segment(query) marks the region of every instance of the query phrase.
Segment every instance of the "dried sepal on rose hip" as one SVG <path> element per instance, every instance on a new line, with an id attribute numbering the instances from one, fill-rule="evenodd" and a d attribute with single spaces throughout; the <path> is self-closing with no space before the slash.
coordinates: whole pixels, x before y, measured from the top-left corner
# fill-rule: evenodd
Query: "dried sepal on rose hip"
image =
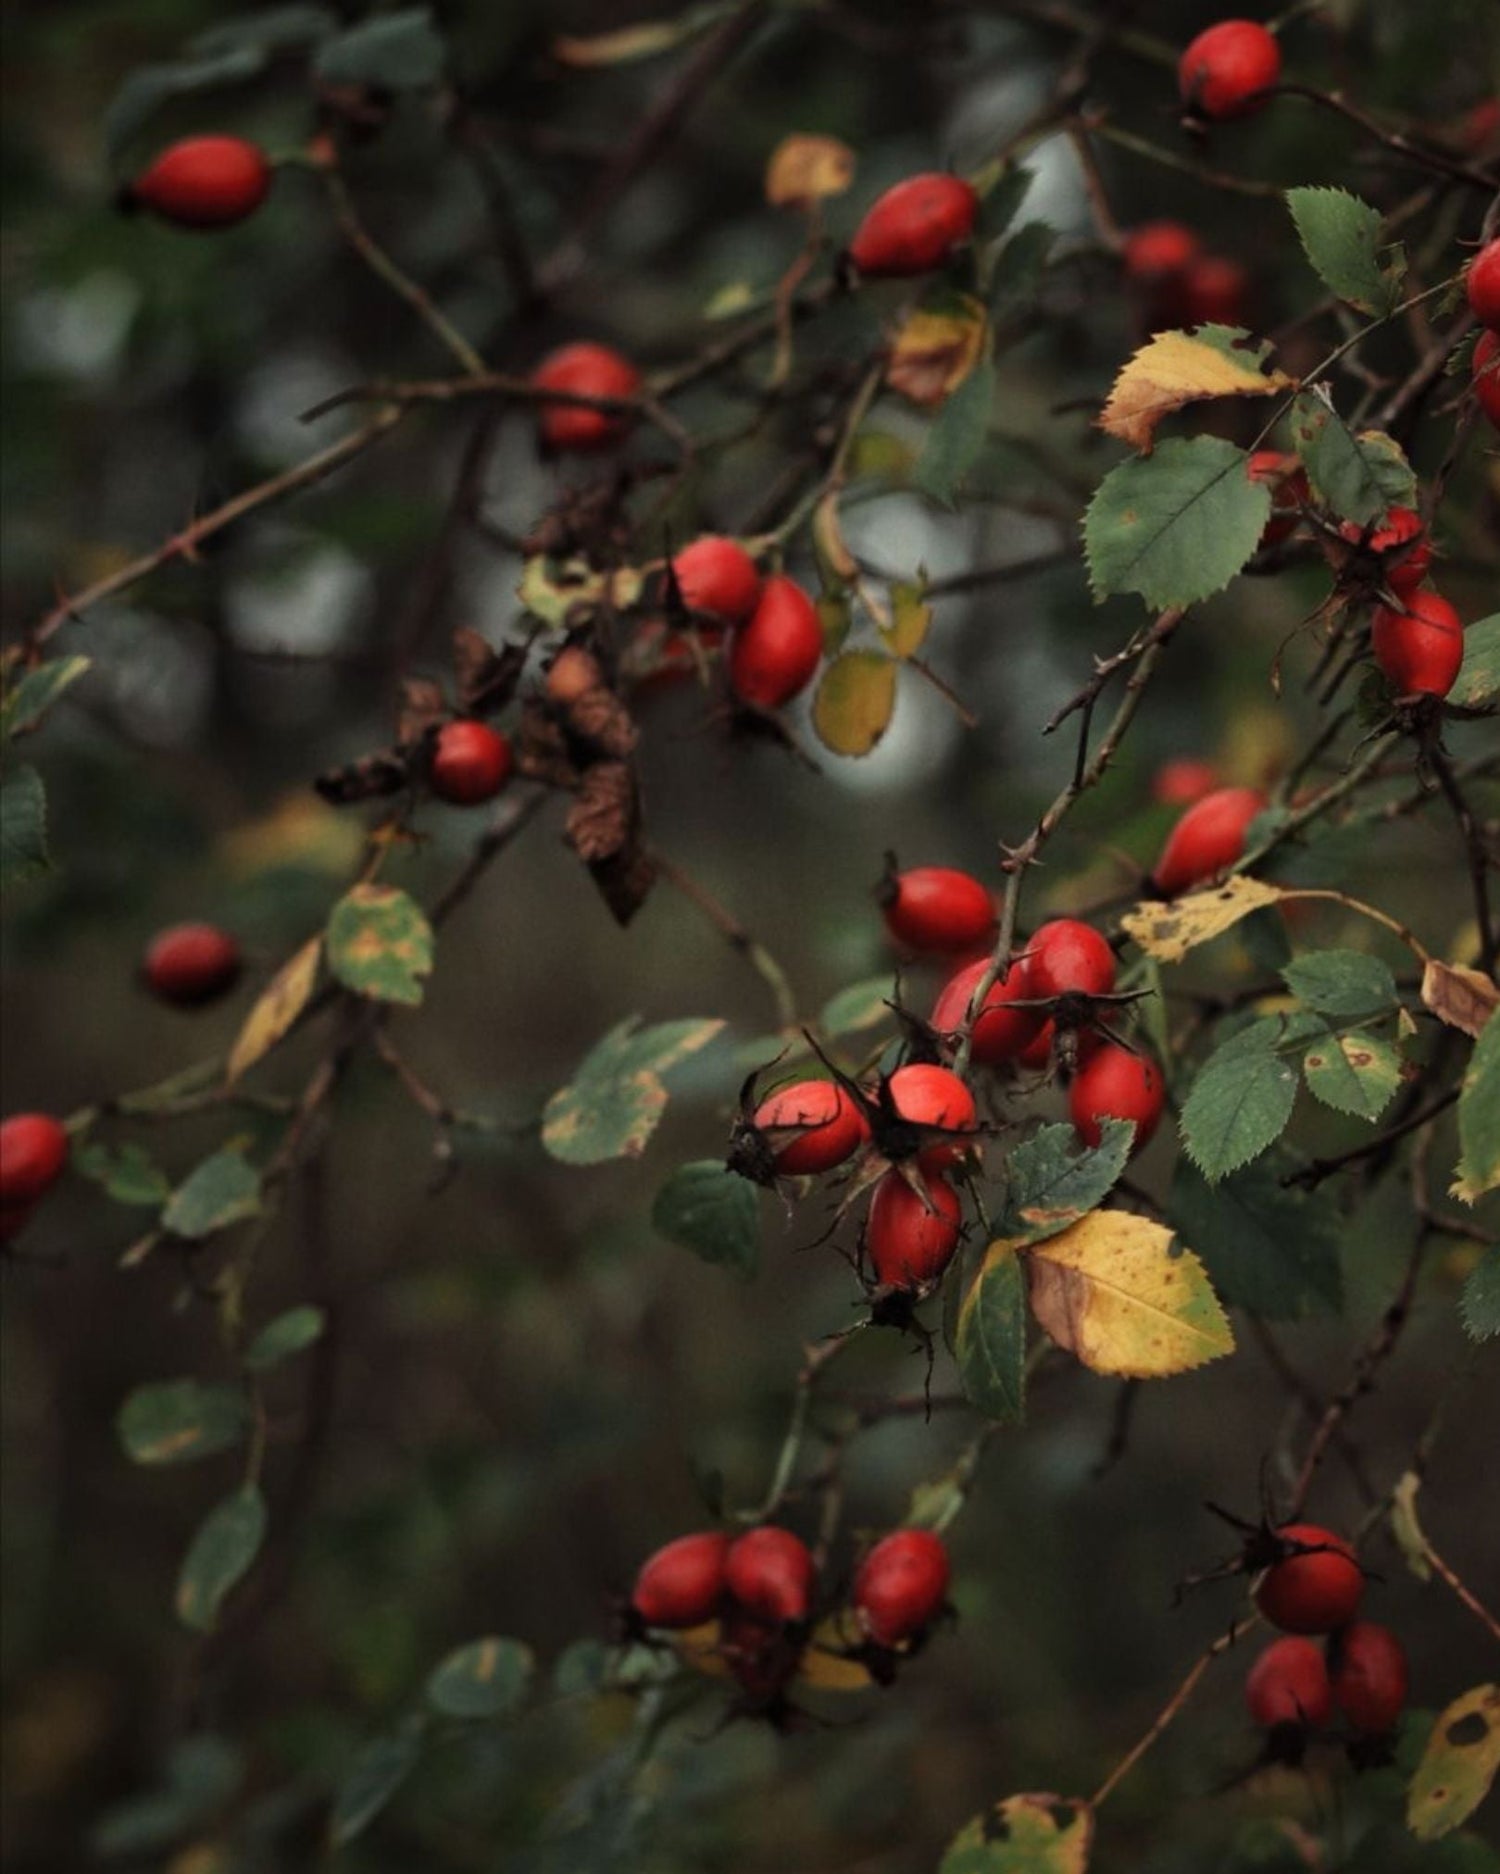
<path id="1" fill-rule="evenodd" d="M 1262 1615 L 1283 1632 L 1305 1635 L 1329 1634 L 1351 1622 L 1364 1595 L 1365 1577 L 1350 1543 L 1329 1529 L 1312 1523 L 1297 1522 L 1253 1533 L 1246 1545 L 1246 1567 L 1264 1566 L 1253 1588 L 1253 1598 Z"/>

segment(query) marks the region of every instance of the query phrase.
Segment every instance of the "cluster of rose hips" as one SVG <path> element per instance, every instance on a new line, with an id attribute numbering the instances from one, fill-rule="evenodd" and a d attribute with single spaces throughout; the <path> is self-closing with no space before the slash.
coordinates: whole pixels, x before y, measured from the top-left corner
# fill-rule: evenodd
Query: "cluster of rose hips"
<path id="1" fill-rule="evenodd" d="M 767 1523 L 735 1537 L 721 1530 L 696 1533 L 671 1541 L 647 1559 L 636 1577 L 625 1618 L 628 1630 L 638 1634 L 684 1634 L 708 1628 L 704 1641 L 757 1707 L 776 1707 L 799 1668 L 817 1617 L 832 1615 L 841 1656 L 860 1660 L 878 1682 L 889 1683 L 899 1660 L 919 1647 L 946 1606 L 951 1569 L 945 1545 L 934 1532 L 914 1528 L 898 1529 L 875 1544 L 860 1562 L 845 1604 L 819 1604 L 818 1568 L 811 1550 L 793 1531 Z"/>
<path id="2" fill-rule="evenodd" d="M 1198 235 L 1180 222 L 1161 218 L 1141 225 L 1126 234 L 1121 251 L 1126 281 L 1139 298 L 1148 331 L 1216 324 L 1239 326 L 1246 324 L 1250 277 L 1244 266 L 1234 259 L 1206 252 Z"/>

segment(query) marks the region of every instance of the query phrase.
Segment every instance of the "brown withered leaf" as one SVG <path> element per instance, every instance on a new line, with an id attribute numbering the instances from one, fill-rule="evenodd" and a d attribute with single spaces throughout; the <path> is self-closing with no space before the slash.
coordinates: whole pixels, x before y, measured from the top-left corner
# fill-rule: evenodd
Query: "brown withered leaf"
<path id="1" fill-rule="evenodd" d="M 970 296 L 962 294 L 940 309 L 918 308 L 909 313 L 897 333 L 885 372 L 887 385 L 912 402 L 927 408 L 940 404 L 971 374 L 983 352 L 989 331 L 984 305 Z"/>
<path id="2" fill-rule="evenodd" d="M 1421 990 L 1422 1003 L 1447 1025 L 1477 1039 L 1500 1004 L 1500 988 L 1493 979 L 1476 969 L 1444 963 L 1430 958 L 1425 966 Z"/>
<path id="3" fill-rule="evenodd" d="M 352 804 L 397 793 L 407 784 L 410 772 L 410 748 L 399 746 L 392 749 L 374 752 L 339 768 L 327 771 L 315 778 L 313 788 L 323 799 L 334 805 Z"/>
<path id="4" fill-rule="evenodd" d="M 539 698 L 531 697 L 524 702 L 514 746 L 517 771 L 528 778 L 570 789 L 577 783 L 578 771 L 571 757 L 564 729 Z"/>
<path id="5" fill-rule="evenodd" d="M 453 634 L 452 659 L 460 707 L 463 712 L 482 716 L 498 710 L 513 697 L 526 663 L 527 647 L 508 643 L 496 651 L 480 633 L 469 627 L 461 627 Z"/>
<path id="6" fill-rule="evenodd" d="M 575 801 L 569 811 L 565 826 L 565 837 L 581 859 L 590 864 L 615 856 L 629 845 L 636 825 L 638 798 L 633 772 L 624 761 L 607 761 L 596 764 L 583 775 Z"/>
<path id="7" fill-rule="evenodd" d="M 601 686 L 585 692 L 568 705 L 566 715 L 567 728 L 579 740 L 613 758 L 623 759 L 633 752 L 638 742 L 638 732 L 629 711 L 619 697 L 606 687 Z"/>
<path id="8" fill-rule="evenodd" d="M 595 883 L 616 921 L 623 926 L 628 924 L 647 898 L 657 876 L 656 867 L 649 854 L 639 842 L 611 858 L 591 865 L 589 869 Z"/>
<path id="9" fill-rule="evenodd" d="M 397 721 L 398 742 L 404 746 L 418 742 L 428 730 L 434 728 L 446 719 L 450 712 L 441 687 L 430 679 L 405 677 L 400 680 L 400 704 Z"/>

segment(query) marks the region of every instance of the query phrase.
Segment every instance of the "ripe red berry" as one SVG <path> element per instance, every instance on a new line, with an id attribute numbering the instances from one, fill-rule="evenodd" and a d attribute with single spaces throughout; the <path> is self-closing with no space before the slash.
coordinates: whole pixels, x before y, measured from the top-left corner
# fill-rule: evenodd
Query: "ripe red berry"
<path id="1" fill-rule="evenodd" d="M 589 342 L 575 342 L 551 352 L 532 373 L 532 384 L 544 389 L 567 391 L 590 397 L 628 399 L 638 394 L 642 377 L 633 363 L 611 347 Z M 618 441 L 629 425 L 629 415 L 559 402 L 538 405 L 538 429 L 544 443 L 553 450 L 585 453 L 607 449 Z"/>
<path id="2" fill-rule="evenodd" d="M 190 229 L 218 229 L 248 218 L 267 196 L 273 174 L 267 157 L 256 145 L 233 136 L 211 135 L 186 138 L 170 146 L 126 189 L 126 201 L 146 208 L 168 221 Z"/>
<path id="3" fill-rule="evenodd" d="M 1042 1071 L 1050 1066 L 1053 1048 L 1056 1038 L 1056 1026 L 1051 1018 L 1047 1018 L 1033 1038 L 1016 1056 L 1018 1066 L 1028 1071 Z"/>
<path id="4" fill-rule="evenodd" d="M 1247 786 L 1216 789 L 1187 809 L 1170 832 L 1148 883 L 1161 897 L 1173 897 L 1207 881 L 1239 860 L 1244 855 L 1247 829 L 1267 804 L 1264 794 Z"/>
<path id="5" fill-rule="evenodd" d="M 482 803 L 499 793 L 512 773 L 513 756 L 509 737 L 485 724 L 470 720 L 457 720 L 444 724 L 436 736 L 430 763 L 429 776 L 432 790 L 440 799 L 453 805 L 467 806 Z"/>
<path id="6" fill-rule="evenodd" d="M 922 1529 L 900 1529 L 886 1536 L 871 1549 L 856 1574 L 851 1598 L 866 1634 L 880 1646 L 893 1647 L 921 1633 L 940 1612 L 946 1600 L 951 1568 L 945 1545 L 936 1533 Z"/>
<path id="7" fill-rule="evenodd" d="M 1085 1051 L 1069 1089 L 1069 1112 L 1076 1132 L 1083 1144 L 1092 1147 L 1101 1143 L 1103 1121 L 1110 1118 L 1132 1121 L 1136 1127 L 1131 1152 L 1141 1151 L 1154 1133 L 1165 1106 L 1165 1086 L 1158 1066 L 1148 1056 L 1101 1038 Z"/>
<path id="8" fill-rule="evenodd" d="M 1407 1658 L 1400 1640 L 1388 1628 L 1369 1621 L 1354 1621 L 1330 1640 L 1328 1668 L 1334 1702 L 1355 1730 L 1364 1735 L 1382 1735 L 1392 1728 L 1405 1706 L 1409 1681 Z"/>
<path id="9" fill-rule="evenodd" d="M 1094 927 L 1075 919 L 1059 919 L 1043 924 L 1031 938 L 1027 951 L 1033 995 L 1044 998 L 1073 994 L 1095 996 L 1109 994 L 1115 982 L 1115 958 L 1107 940 Z"/>
<path id="10" fill-rule="evenodd" d="M 1013 959 L 1004 977 L 998 979 L 985 996 L 983 1007 L 973 1029 L 971 1059 L 978 1065 L 995 1065 L 1018 1056 L 1036 1038 L 1046 1019 L 1040 1010 L 1012 1007 L 1013 1002 L 1034 996 L 1028 958 Z M 934 1005 L 931 1024 L 940 1034 L 953 1034 L 961 1028 L 975 989 L 990 965 L 985 958 L 962 967 L 944 986 Z"/>
<path id="11" fill-rule="evenodd" d="M 1310 1552 L 1293 1552 L 1272 1563 L 1256 1584 L 1253 1597 L 1264 1618 L 1285 1632 L 1297 1634 L 1326 1634 L 1346 1625 L 1355 1615 L 1364 1591 L 1364 1578 L 1350 1544 L 1321 1526 L 1297 1522 L 1277 1529 L 1277 1536 Z"/>
<path id="12" fill-rule="evenodd" d="M 950 1261 L 959 1240 L 962 1206 L 952 1187 L 936 1175 L 925 1179 L 931 1208 L 895 1169 L 883 1176 L 876 1188 L 867 1220 L 866 1247 L 876 1279 L 884 1287 L 915 1290 L 937 1281 Z"/>
<path id="13" fill-rule="evenodd" d="M 1190 111 L 1214 121 L 1250 114 L 1262 106 L 1265 93 L 1279 80 L 1281 57 L 1278 41 L 1262 24 L 1242 19 L 1220 21 L 1195 37 L 1181 55 L 1178 68 L 1180 96 Z"/>
<path id="14" fill-rule="evenodd" d="M 909 277 L 931 271 L 944 264 L 954 250 L 972 235 L 979 202 L 973 187 L 961 178 L 942 173 L 923 173 L 900 182 L 880 196 L 865 215 L 850 245 L 849 256 L 858 271 L 868 276 Z"/>
<path id="15" fill-rule="evenodd" d="M 692 610 L 706 612 L 738 624 L 754 611 L 761 592 L 761 577 L 752 558 L 737 541 L 718 535 L 703 535 L 675 556 L 672 565 L 684 603 Z"/>
<path id="16" fill-rule="evenodd" d="M 1235 327 L 1247 325 L 1251 280 L 1247 269 L 1237 261 L 1219 256 L 1205 256 L 1191 264 L 1182 276 L 1178 290 L 1181 322 L 1187 326 L 1218 324 Z"/>
<path id="17" fill-rule="evenodd" d="M 1125 236 L 1121 252 L 1126 275 L 1131 281 L 1148 286 L 1154 286 L 1179 274 L 1201 254 L 1201 243 L 1197 234 L 1179 222 L 1163 219 L 1146 223 L 1132 230 Z"/>
<path id="18" fill-rule="evenodd" d="M 631 1597 L 631 1606 L 646 1626 L 668 1630 L 687 1629 L 703 1624 L 715 1615 L 726 1588 L 726 1563 L 732 1539 L 724 1532 L 712 1531 L 685 1535 L 665 1545 L 648 1558 L 639 1571 Z"/>
<path id="19" fill-rule="evenodd" d="M 1419 514 L 1408 507 L 1398 505 L 1390 508 L 1381 524 L 1368 533 L 1355 522 L 1342 522 L 1339 532 L 1342 538 L 1351 545 L 1360 546 L 1379 560 L 1381 576 L 1385 584 L 1403 598 L 1420 587 L 1431 562 L 1432 548 Z"/>
<path id="20" fill-rule="evenodd" d="M 735 634 L 729 657 L 729 682 L 734 693 L 742 702 L 762 710 L 774 710 L 789 701 L 807 685 L 821 660 L 823 645 L 822 629 L 814 605 L 802 588 L 790 578 L 778 576 L 766 580 L 752 617 Z"/>
<path id="21" fill-rule="evenodd" d="M 968 1132 L 975 1127 L 977 1116 L 973 1095 L 958 1075 L 941 1065 L 914 1063 L 898 1068 L 885 1083 L 890 1102 L 899 1117 L 913 1125 Z M 935 1170 L 959 1162 L 967 1148 L 962 1140 L 936 1142 L 922 1147 L 917 1160 L 924 1170 Z"/>
<path id="22" fill-rule="evenodd" d="M 1466 284 L 1469 305 L 1476 319 L 1492 331 L 1500 331 L 1500 238 L 1489 242 L 1475 257 L 1468 269 Z"/>
<path id="23" fill-rule="evenodd" d="M 1479 338 L 1473 353 L 1472 370 L 1476 394 L 1481 407 L 1490 422 L 1496 429 L 1500 429 L 1500 333 L 1485 331 Z"/>
<path id="24" fill-rule="evenodd" d="M 842 1086 L 832 1080 L 806 1080 L 779 1089 L 759 1104 L 752 1119 L 757 1130 L 778 1135 L 785 1128 L 792 1132 L 784 1144 L 771 1140 L 774 1170 L 782 1176 L 801 1176 L 827 1171 L 846 1161 L 869 1136 L 869 1126 L 858 1104 Z"/>
<path id="25" fill-rule="evenodd" d="M 1376 663 L 1398 694 L 1446 696 L 1456 680 L 1464 657 L 1463 625 L 1454 607 L 1433 590 L 1417 590 L 1405 597 L 1401 610 L 1378 606 L 1372 618 L 1371 641 Z"/>
<path id="26" fill-rule="evenodd" d="M 195 1007 L 211 1002 L 232 988 L 242 970 L 242 955 L 235 937 L 209 923 L 193 922 L 170 927 L 155 935 L 144 954 L 143 972 L 148 988 L 164 1002 L 183 1007 Z"/>
<path id="27" fill-rule="evenodd" d="M 70 1149 L 68 1132 L 57 1119 L 45 1113 L 21 1113 L 0 1123 L 0 1206 L 29 1206 L 42 1197 L 58 1179 L 67 1164 Z"/>
<path id="28" fill-rule="evenodd" d="M 1296 456 L 1281 451 L 1267 450 L 1251 454 L 1246 465 L 1249 480 L 1267 484 L 1271 489 L 1272 511 L 1258 543 L 1262 549 L 1277 544 L 1291 535 L 1299 523 L 1301 506 L 1312 497 L 1305 472 Z"/>
<path id="29" fill-rule="evenodd" d="M 727 1552 L 725 1577 L 728 1591 L 740 1609 L 764 1620 L 783 1624 L 804 1621 L 810 1612 L 816 1573 L 813 1558 L 805 1543 L 791 1531 L 772 1525 L 762 1525 L 735 1539 Z"/>
<path id="30" fill-rule="evenodd" d="M 887 926 L 895 941 L 917 952 L 955 953 L 969 950 L 988 939 L 996 923 L 992 895 L 980 881 L 960 870 L 940 867 L 917 867 L 892 877 L 882 889 L 882 909 Z"/>
<path id="31" fill-rule="evenodd" d="M 1245 1683 L 1245 1697 L 1251 1719 L 1268 1730 L 1280 1725 L 1295 1725 L 1309 1730 L 1323 1726 L 1332 1713 L 1332 1694 L 1322 1650 L 1310 1638 L 1286 1637 L 1271 1643 L 1253 1663 Z"/>
<path id="32" fill-rule="evenodd" d="M 1204 759 L 1179 756 L 1160 765 L 1153 779 L 1152 792 L 1154 799 L 1164 804 L 1189 805 L 1215 789 L 1219 783 L 1219 772 L 1214 764 Z"/>

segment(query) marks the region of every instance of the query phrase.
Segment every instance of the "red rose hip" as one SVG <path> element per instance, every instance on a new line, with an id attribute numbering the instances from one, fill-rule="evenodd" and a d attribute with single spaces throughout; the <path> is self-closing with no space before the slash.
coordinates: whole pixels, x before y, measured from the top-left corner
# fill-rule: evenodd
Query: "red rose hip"
<path id="1" fill-rule="evenodd" d="M 1301 505 L 1310 499 L 1310 489 L 1305 472 L 1295 456 L 1281 451 L 1268 450 L 1253 453 L 1248 459 L 1246 472 L 1250 481 L 1269 485 L 1272 498 L 1272 511 L 1260 538 L 1259 547 L 1263 549 L 1279 543 L 1291 535 L 1299 524 Z"/>
<path id="2" fill-rule="evenodd" d="M 1253 1722 L 1266 1729 L 1289 1724 L 1313 1730 L 1326 1723 L 1332 1712 L 1332 1694 L 1322 1650 L 1312 1639 L 1288 1636 L 1272 1643 L 1260 1654 L 1250 1669 L 1245 1686 L 1246 1704 Z"/>
<path id="3" fill-rule="evenodd" d="M 810 1612 L 815 1581 L 815 1564 L 806 1544 L 792 1532 L 771 1524 L 751 1529 L 732 1543 L 726 1558 L 726 1586 L 735 1603 L 743 1611 L 767 1621 L 788 1624 L 805 1620 Z"/>
<path id="4" fill-rule="evenodd" d="M 186 229 L 209 230 L 230 226 L 250 216 L 269 192 L 272 173 L 267 157 L 255 144 L 233 136 L 207 135 L 184 139 L 167 148 L 127 187 L 126 200 Z"/>
<path id="5" fill-rule="evenodd" d="M 1395 690 L 1402 696 L 1425 695 L 1446 696 L 1456 680 L 1464 658 L 1463 624 L 1454 608 L 1435 591 L 1418 589 L 1404 598 L 1402 610 L 1379 606 L 1372 617 L 1371 640 L 1375 661 Z"/>
<path id="6" fill-rule="evenodd" d="M 895 1070 L 885 1084 L 890 1105 L 901 1120 L 918 1127 L 941 1127 L 949 1131 L 972 1132 L 978 1118 L 973 1095 L 959 1076 L 944 1066 L 914 1062 Z M 924 1145 L 918 1154 L 918 1162 L 924 1169 L 939 1169 L 959 1161 L 967 1148 L 967 1141 L 957 1139 Z"/>
<path id="7" fill-rule="evenodd" d="M 867 276 L 910 277 L 931 271 L 943 265 L 953 251 L 972 236 L 979 200 L 970 183 L 945 173 L 925 173 L 909 178 L 888 190 L 871 206 L 850 244 L 849 257 L 859 272 Z"/>
<path id="8" fill-rule="evenodd" d="M 842 1086 L 831 1080 L 806 1080 L 777 1090 L 758 1105 L 752 1121 L 758 1131 L 773 1135 L 769 1142 L 777 1175 L 800 1176 L 828 1171 L 845 1162 L 869 1136 L 869 1127 L 858 1104 Z M 780 1143 L 783 1131 L 789 1135 Z"/>
<path id="9" fill-rule="evenodd" d="M 906 1182 L 898 1170 L 885 1173 L 876 1188 L 867 1220 L 865 1244 L 877 1282 L 888 1288 L 916 1290 L 938 1280 L 950 1261 L 959 1241 L 962 1211 L 960 1201 L 950 1185 L 937 1175 L 926 1179 L 928 1202 Z"/>
<path id="10" fill-rule="evenodd" d="M 1473 352 L 1472 371 L 1476 395 L 1481 407 L 1492 426 L 1500 431 L 1500 332 L 1486 331 L 1480 337 Z"/>
<path id="11" fill-rule="evenodd" d="M 1228 19 L 1212 25 L 1192 40 L 1179 59 L 1178 72 L 1180 95 L 1188 109 L 1211 121 L 1248 115 L 1263 106 L 1265 93 L 1278 81 L 1282 58 L 1277 40 L 1262 24 L 1244 19 Z"/>
<path id="12" fill-rule="evenodd" d="M 781 575 L 766 580 L 752 617 L 735 633 L 729 656 L 729 682 L 736 697 L 745 704 L 767 711 L 779 708 L 803 690 L 820 664 L 823 647 L 822 629 L 813 602 L 796 582 Z"/>
<path id="13" fill-rule="evenodd" d="M 70 1148 L 68 1130 L 54 1117 L 46 1113 L 28 1112 L 11 1116 L 0 1124 L 0 1207 L 28 1207 L 44 1196 L 61 1175 L 68 1161 Z"/>
<path id="14" fill-rule="evenodd" d="M 1237 261 L 1217 256 L 1205 256 L 1192 264 L 1181 277 L 1179 292 L 1182 323 L 1189 326 L 1216 324 L 1241 327 L 1247 323 L 1251 278 L 1246 268 Z"/>
<path id="15" fill-rule="evenodd" d="M 153 938 L 144 955 L 143 974 L 147 985 L 160 1000 L 181 1007 L 196 1007 L 213 1001 L 233 987 L 242 970 L 242 955 L 235 937 L 208 922 L 190 922 L 164 929 Z"/>
<path id="16" fill-rule="evenodd" d="M 1500 331 L 1500 238 L 1491 241 L 1478 253 L 1470 264 L 1466 278 L 1466 288 L 1469 305 L 1476 319 L 1491 331 Z"/>
<path id="17" fill-rule="evenodd" d="M 1409 1681 L 1407 1659 L 1401 1642 L 1388 1628 L 1372 1622 L 1354 1621 L 1329 1641 L 1328 1667 L 1333 1700 L 1355 1731 L 1370 1736 L 1382 1735 L 1392 1728 L 1405 1706 Z"/>
<path id="18" fill-rule="evenodd" d="M 641 376 L 635 365 L 613 348 L 592 342 L 578 342 L 561 347 L 548 355 L 532 373 L 532 384 L 544 389 L 570 392 L 589 397 L 631 399 L 641 390 Z M 538 430 L 543 441 L 551 450 L 587 453 L 610 448 L 623 436 L 629 424 L 630 415 L 559 402 L 538 405 Z"/>
<path id="19" fill-rule="evenodd" d="M 447 803 L 462 806 L 476 805 L 491 799 L 502 790 L 512 771 L 513 755 L 509 737 L 483 723 L 466 719 L 447 723 L 439 730 L 432 750 L 429 777 L 433 793 Z"/>
<path id="20" fill-rule="evenodd" d="M 1350 1544 L 1321 1526 L 1297 1522 L 1277 1529 L 1276 1536 L 1300 1549 L 1270 1564 L 1255 1586 L 1254 1597 L 1261 1614 L 1275 1626 L 1292 1634 L 1326 1634 L 1343 1626 L 1353 1618 L 1364 1593 L 1364 1578 Z"/>
<path id="21" fill-rule="evenodd" d="M 1033 994 L 1041 999 L 1071 994 L 1094 996 L 1109 994 L 1115 982 L 1115 957 L 1106 938 L 1092 926 L 1075 919 L 1057 919 L 1041 926 L 1026 946 Z"/>
<path id="22" fill-rule="evenodd" d="M 1189 805 L 1215 789 L 1219 783 L 1219 774 L 1215 765 L 1205 759 L 1190 757 L 1177 757 L 1164 762 L 1153 777 L 1152 794 L 1154 799 L 1164 804 Z"/>
<path id="23" fill-rule="evenodd" d="M 1148 883 L 1162 897 L 1174 897 L 1211 879 L 1239 860 L 1244 854 L 1248 827 L 1267 804 L 1265 795 L 1257 789 L 1233 787 L 1214 790 L 1186 810 L 1169 834 Z"/>
<path id="24" fill-rule="evenodd" d="M 980 1065 L 993 1065 L 1018 1057 L 1037 1036 L 1047 1019 L 1041 1010 L 1013 1007 L 1014 1002 L 1034 996 L 1028 960 L 1023 957 L 1013 960 L 1006 973 L 988 991 L 972 1032 L 971 1060 Z M 934 1005 L 930 1023 L 940 1034 L 953 1035 L 961 1029 L 975 990 L 990 965 L 986 958 L 963 967 L 945 984 Z"/>
<path id="25" fill-rule="evenodd" d="M 966 951 L 987 940 L 995 926 L 995 911 L 990 892 L 978 879 L 960 870 L 942 867 L 918 867 L 896 874 L 881 887 L 882 911 L 891 937 L 911 950 L 924 953 L 949 953 Z"/>
<path id="26" fill-rule="evenodd" d="M 1125 235 L 1121 251 L 1125 272 L 1130 280 L 1148 286 L 1155 286 L 1178 275 L 1201 254 L 1201 243 L 1197 234 L 1179 222 L 1163 219 L 1143 224 Z"/>
<path id="27" fill-rule="evenodd" d="M 1092 1148 L 1102 1141 L 1104 1120 L 1112 1118 L 1133 1122 L 1135 1129 L 1132 1154 L 1142 1149 L 1154 1133 L 1165 1106 L 1165 1086 L 1157 1064 L 1143 1053 L 1133 1052 L 1112 1041 L 1100 1039 L 1086 1051 L 1069 1089 L 1069 1114 L 1080 1141 Z"/>
<path id="28" fill-rule="evenodd" d="M 922 1633 L 944 1608 L 950 1577 L 950 1565 L 945 1545 L 936 1533 L 922 1529 L 900 1529 L 883 1538 L 868 1552 L 855 1577 L 852 1599 L 866 1634 L 879 1645 L 891 1648 Z"/>
<path id="29" fill-rule="evenodd" d="M 672 566 L 684 604 L 694 611 L 706 612 L 738 624 L 753 613 L 761 592 L 761 577 L 752 558 L 737 541 L 721 536 L 705 534 L 675 556 Z"/>
<path id="30" fill-rule="evenodd" d="M 632 1592 L 631 1607 L 646 1626 L 667 1630 L 689 1629 L 712 1619 L 725 1592 L 727 1559 L 731 1540 L 724 1532 L 710 1531 L 680 1537 L 653 1553 L 641 1567 Z"/>

